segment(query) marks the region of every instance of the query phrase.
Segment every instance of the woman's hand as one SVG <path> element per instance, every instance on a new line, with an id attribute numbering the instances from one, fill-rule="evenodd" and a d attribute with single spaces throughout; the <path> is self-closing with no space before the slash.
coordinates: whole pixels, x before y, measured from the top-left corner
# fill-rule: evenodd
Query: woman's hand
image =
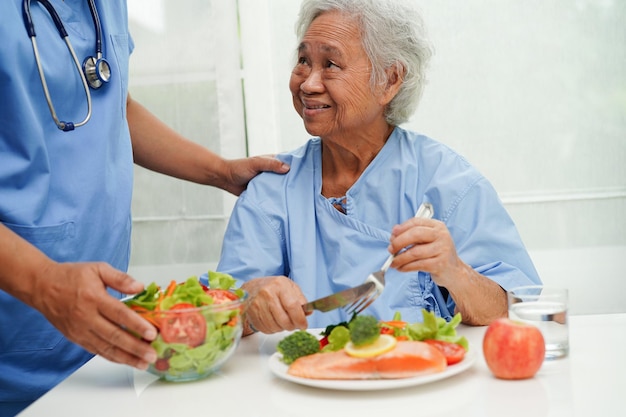
<path id="1" fill-rule="evenodd" d="M 243 284 L 241 288 L 247 291 L 249 295 L 248 306 L 246 312 L 246 323 L 244 334 L 249 334 L 256 330 L 266 333 L 276 333 L 284 330 L 307 329 L 308 323 L 302 305 L 306 303 L 306 299 L 302 293 L 298 285 L 288 278 L 283 276 L 273 276 L 253 279 Z"/>
<path id="2" fill-rule="evenodd" d="M 397 254 L 391 266 L 402 272 L 413 271 L 422 271 L 430 273 L 433 280 L 440 286 L 447 287 L 454 282 L 454 277 L 458 275 L 459 271 L 463 270 L 466 266 L 457 254 L 454 242 L 445 224 L 438 220 L 418 218 L 412 218 L 392 229 L 389 251 Z M 401 253 L 397 252 L 408 247 L 409 248 Z"/>
<path id="3" fill-rule="evenodd" d="M 397 253 L 404 248 L 408 249 L 396 255 L 391 266 L 402 272 L 413 271 L 422 271 L 430 273 L 433 280 L 438 286 L 446 288 L 456 304 L 456 311 L 461 313 L 464 323 L 475 325 L 487 325 L 498 318 L 507 316 L 507 305 L 506 294 L 499 284 L 485 276 L 480 274 L 461 260 L 457 253 L 454 242 L 445 224 L 438 220 L 418 218 L 413 218 L 393 228 L 389 249 L 390 253 Z"/>
<path id="4" fill-rule="evenodd" d="M 223 184 L 215 184 L 219 187 L 235 195 L 241 194 L 245 189 L 249 181 L 261 172 L 268 171 L 274 172 L 279 174 L 283 174 L 289 171 L 289 166 L 281 161 L 272 156 L 256 156 L 248 158 L 231 160 L 225 160 L 227 175 Z"/>

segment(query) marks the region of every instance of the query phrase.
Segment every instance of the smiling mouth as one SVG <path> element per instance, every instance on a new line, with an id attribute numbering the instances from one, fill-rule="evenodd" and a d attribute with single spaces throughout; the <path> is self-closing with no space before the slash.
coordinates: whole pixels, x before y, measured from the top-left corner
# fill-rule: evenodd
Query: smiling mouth
<path id="1" fill-rule="evenodd" d="M 310 110 L 317 110 L 329 108 L 331 107 L 327 105 L 325 105 L 309 106 L 305 105 L 305 109 Z"/>
<path id="2" fill-rule="evenodd" d="M 310 103 L 308 104 L 304 102 L 302 104 L 306 110 L 317 110 L 324 109 L 332 107 L 331 106 L 324 104 L 312 104 Z"/>

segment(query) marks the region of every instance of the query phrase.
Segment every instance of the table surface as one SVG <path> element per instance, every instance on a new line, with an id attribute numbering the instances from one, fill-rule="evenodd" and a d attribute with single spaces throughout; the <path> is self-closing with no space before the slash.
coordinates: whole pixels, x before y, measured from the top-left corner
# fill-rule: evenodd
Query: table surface
<path id="1" fill-rule="evenodd" d="M 21 413 L 20 417 L 39 416 L 149 416 L 153 417 L 202 415 L 237 416 L 296 416 L 300 417 L 412 415 L 443 416 L 570 416 L 614 415 L 622 406 L 626 384 L 626 313 L 613 314 L 570 316 L 570 356 L 565 359 L 545 363 L 534 379 L 507 381 L 497 379 L 490 374 L 482 355 L 482 340 L 486 327 L 459 326 L 458 331 L 470 340 L 470 349 L 476 349 L 477 359 L 473 366 L 460 374 L 438 381 L 399 389 L 372 391 L 338 391 L 304 386 L 276 377 L 269 369 L 269 359 L 283 334 L 266 335 L 256 334 L 243 339 L 235 354 L 219 372 L 204 380 L 184 383 L 169 383 L 156 380 L 152 375 L 96 357 Z"/>

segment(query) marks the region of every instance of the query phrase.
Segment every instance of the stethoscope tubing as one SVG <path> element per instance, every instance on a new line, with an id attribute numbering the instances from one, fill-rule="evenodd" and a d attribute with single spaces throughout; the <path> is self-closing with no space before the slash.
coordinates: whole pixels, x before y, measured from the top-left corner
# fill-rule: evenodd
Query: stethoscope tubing
<path id="1" fill-rule="evenodd" d="M 102 33 L 100 20 L 94 0 L 88 0 L 93 21 L 96 33 L 96 56 L 98 59 L 102 58 Z"/>
<path id="2" fill-rule="evenodd" d="M 60 18 L 56 11 L 48 0 L 35 0 L 45 7 L 52 19 L 58 31 L 60 36 L 64 41 L 69 51 L 75 66 L 79 74 L 86 97 L 87 103 L 87 113 L 85 117 L 82 121 L 77 123 L 61 121 L 58 117 L 51 98 L 49 90 L 41 63 L 40 56 L 36 40 L 36 33 L 30 9 L 31 0 L 23 0 L 23 15 L 26 29 L 32 45 L 36 63 L 46 101 L 53 119 L 59 129 L 65 131 L 70 131 L 76 128 L 84 125 L 90 120 L 92 113 L 92 101 L 89 87 L 95 88 L 99 88 L 104 82 L 108 82 L 108 73 L 106 79 L 100 78 L 99 65 L 103 65 L 107 71 L 110 71 L 108 64 L 102 57 L 102 37 L 101 24 L 94 0 L 88 0 L 90 10 L 96 31 L 96 55 L 95 59 L 90 57 L 84 61 L 93 60 L 93 68 L 89 69 L 85 68 L 85 62 L 81 67 L 68 35 Z M 87 72 L 96 74 L 97 79 L 88 81 L 85 74 Z"/>
<path id="3" fill-rule="evenodd" d="M 68 36 L 68 35 L 61 20 L 53 6 L 46 0 L 36 0 L 46 8 L 52 19 L 62 39 L 63 38 Z M 23 16 L 25 23 L 26 29 L 30 38 L 35 37 L 36 34 L 32 17 L 30 10 L 30 0 L 23 0 Z"/>
<path id="4" fill-rule="evenodd" d="M 74 63 L 80 76 L 87 102 L 87 113 L 85 117 L 82 121 L 77 123 L 61 121 L 58 117 L 51 98 L 43 69 L 40 61 L 36 38 L 34 35 L 31 39 L 36 63 L 44 93 L 52 118 L 59 129 L 65 131 L 70 131 L 76 128 L 84 125 L 90 120 L 92 111 L 92 102 L 88 84 L 80 63 L 79 62 L 74 50 L 67 36 L 63 38 L 72 57 Z"/>

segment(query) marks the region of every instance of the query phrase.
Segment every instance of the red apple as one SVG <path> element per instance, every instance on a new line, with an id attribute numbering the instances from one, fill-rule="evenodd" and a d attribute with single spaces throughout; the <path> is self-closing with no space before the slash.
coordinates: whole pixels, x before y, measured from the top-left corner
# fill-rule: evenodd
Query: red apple
<path id="1" fill-rule="evenodd" d="M 506 379 L 524 379 L 533 377 L 540 368 L 543 362 L 545 353 L 545 345 L 543 336 L 540 330 L 534 325 L 512 320 L 504 317 L 493 322 L 486 330 L 483 341 L 483 351 L 486 362 L 490 370 L 497 378 Z"/>

